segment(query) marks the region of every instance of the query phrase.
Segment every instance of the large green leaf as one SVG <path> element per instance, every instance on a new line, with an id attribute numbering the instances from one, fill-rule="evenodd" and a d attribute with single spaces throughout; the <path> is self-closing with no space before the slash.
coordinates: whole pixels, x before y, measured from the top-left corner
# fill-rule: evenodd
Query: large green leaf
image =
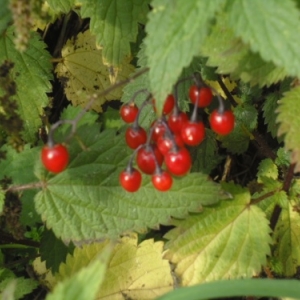
<path id="1" fill-rule="evenodd" d="M 291 297 L 294 299 L 300 299 L 300 284 L 298 280 L 289 280 L 259 279 L 235 279 L 237 280 L 224 281 L 220 281 L 208 283 L 191 287 L 177 289 L 161 297 L 157 298 L 157 300 L 203 300 L 228 297 L 231 298 L 236 296 L 277 297 Z"/>
<path id="2" fill-rule="evenodd" d="M 276 66 L 283 67 L 287 74 L 295 76 L 300 76 L 300 60 L 299 55 L 300 41 L 298 37 L 300 29 L 300 13 L 296 6 L 294 1 L 290 0 L 281 1 L 273 0 L 266 1 L 256 0 L 249 1 L 247 0 L 233 0 L 228 2 L 227 10 L 229 15 L 229 23 L 238 38 L 239 36 L 245 43 L 249 45 L 254 52 L 258 52 L 265 61 L 272 61 Z"/>
<path id="3" fill-rule="evenodd" d="M 300 113 L 300 88 L 299 86 L 285 93 L 283 98 L 279 100 L 279 106 L 277 110 L 278 114 L 277 121 L 280 123 L 278 131 L 278 136 L 284 135 L 284 146 L 286 150 L 290 150 L 292 153 L 291 158 L 291 162 L 296 164 L 296 171 L 300 171 L 300 134 L 299 136 L 300 121 L 299 117 Z"/>
<path id="4" fill-rule="evenodd" d="M 208 65 L 217 67 L 217 72 L 221 74 L 230 74 L 233 79 L 241 79 L 245 82 L 248 82 L 252 85 L 258 84 L 259 86 L 270 85 L 277 82 L 285 77 L 286 73 L 283 68 L 276 67 L 273 63 L 264 61 L 259 54 L 251 52 L 248 46 L 244 44 L 237 38 L 235 36 L 232 29 L 227 26 L 226 22 L 227 14 L 221 14 L 218 18 L 210 34 L 201 47 L 201 54 L 209 58 L 207 63 Z"/>
<path id="5" fill-rule="evenodd" d="M 46 45 L 41 41 L 38 33 L 32 33 L 28 48 L 22 53 L 16 50 L 14 44 L 14 34 L 11 27 L 6 33 L 0 36 L 0 65 L 6 60 L 12 61 L 14 63 L 14 67 L 12 71 L 12 78 L 15 80 L 17 88 L 17 93 L 13 98 L 17 101 L 19 113 L 24 122 L 24 126 L 23 137 L 25 141 L 33 143 L 36 138 L 36 133 L 41 124 L 41 120 L 40 116 L 43 112 L 42 108 L 48 104 L 48 98 L 46 94 L 52 88 L 49 80 L 53 79 L 51 74 L 52 66 L 50 59 L 50 54 L 45 49 Z M 0 96 L 3 92 L 0 88 Z"/>
<path id="6" fill-rule="evenodd" d="M 269 235 L 270 231 L 267 220 L 264 213 L 257 207 L 253 206 L 249 206 L 250 196 L 248 191 L 237 186 L 231 185 L 227 185 L 226 190 L 232 194 L 234 199 L 230 200 L 222 201 L 219 205 L 211 208 L 205 208 L 203 212 L 199 214 L 194 214 L 183 220 L 174 220 L 172 224 L 177 226 L 164 236 L 169 240 L 166 245 L 168 250 L 166 256 L 170 261 L 176 265 L 175 272 L 179 277 L 183 286 L 196 284 L 200 282 L 241 277 L 251 277 L 260 272 L 261 268 L 266 262 L 266 257 L 270 252 L 270 247 L 271 239 Z"/>
<path id="7" fill-rule="evenodd" d="M 159 112 L 162 110 L 164 100 L 181 73 L 183 67 L 188 66 L 192 60 L 194 56 L 198 54 L 201 45 L 208 33 L 210 28 L 210 22 L 214 17 L 216 12 L 222 8 L 223 0 L 212 0 L 208 1 L 204 0 L 186 1 L 175 0 L 171 1 L 165 0 L 155 0 L 151 2 L 153 8 L 149 16 L 149 20 L 146 26 L 146 30 L 148 34 L 145 40 L 146 46 L 146 53 L 148 61 L 151 89 L 157 101 L 157 108 Z"/>
<path id="8" fill-rule="evenodd" d="M 39 192 L 35 198 L 36 209 L 46 223 L 47 227 L 52 229 L 56 235 L 66 242 L 71 240 L 77 243 L 107 237 L 115 237 L 128 230 L 136 230 L 140 231 L 149 227 L 157 227 L 159 223 L 167 223 L 171 216 L 182 218 L 187 215 L 188 211 L 199 211 L 202 205 L 217 203 L 219 190 L 218 186 L 207 179 L 206 175 L 195 173 L 174 180 L 172 190 L 167 193 L 162 193 L 155 190 L 150 182 L 149 178 L 144 177 L 144 183 L 140 190 L 135 193 L 124 192 L 119 183 L 119 174 L 126 166 L 132 151 L 127 148 L 123 135 L 116 135 L 115 131 L 109 130 L 99 133 L 99 127 L 86 125 L 79 128 L 76 132 L 87 149 L 83 151 L 77 141 L 73 141 L 70 147 L 71 162 L 67 169 L 63 172 L 54 176 L 41 171 L 38 177 L 44 184 L 43 190 Z"/>
<path id="9" fill-rule="evenodd" d="M 99 46 L 103 47 L 102 57 L 103 59 L 103 63 L 107 65 L 119 66 L 125 58 L 131 55 L 130 43 L 135 42 L 138 34 L 138 22 L 145 23 L 146 19 L 146 15 L 149 9 L 147 0 L 128 0 L 124 1 L 112 0 L 104 0 L 100 1 L 96 0 L 83 0 L 81 10 L 82 16 L 90 18 L 90 29 L 93 34 L 96 35 L 96 41 Z"/>

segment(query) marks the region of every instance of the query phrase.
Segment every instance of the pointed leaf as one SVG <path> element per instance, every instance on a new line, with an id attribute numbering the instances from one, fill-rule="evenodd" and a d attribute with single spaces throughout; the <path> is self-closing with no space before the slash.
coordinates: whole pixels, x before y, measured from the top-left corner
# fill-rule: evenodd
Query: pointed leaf
<path id="1" fill-rule="evenodd" d="M 168 223 L 170 216 L 182 218 L 187 215 L 188 211 L 198 211 L 202 205 L 208 205 L 218 202 L 219 194 L 219 186 L 207 180 L 207 176 L 200 173 L 195 173 L 174 180 L 173 188 L 167 193 L 158 192 L 154 189 L 148 178 L 144 178 L 144 184 L 137 193 L 126 193 L 119 184 L 119 174 L 125 168 L 132 153 L 127 147 L 124 140 L 124 136 L 118 135 L 112 130 L 106 130 L 100 133 L 98 126 L 82 126 L 77 130 L 77 134 L 88 150 L 83 151 L 75 140 L 69 147 L 71 157 L 69 166 L 65 171 L 57 175 L 47 175 L 42 169 L 38 176 L 44 184 L 43 190 L 38 193 L 35 198 L 36 209 L 46 223 L 48 228 L 52 228 L 56 236 L 61 238 L 64 242 L 73 241 L 77 243 L 106 237 L 115 237 L 128 230 L 143 230 L 148 227 L 156 226 L 160 223 Z"/>
<path id="2" fill-rule="evenodd" d="M 136 41 L 138 30 L 138 23 L 144 24 L 146 20 L 146 16 L 149 10 L 147 0 L 129 0 L 125 1 L 111 0 L 104 0 L 100 1 L 96 0 L 83 0 L 81 9 L 82 17 L 90 18 L 90 29 L 93 34 L 96 35 L 96 41 L 97 45 L 103 48 L 102 57 L 104 65 L 111 66 L 111 65 L 119 67 L 125 58 L 131 56 L 130 44 Z"/>
<path id="3" fill-rule="evenodd" d="M 109 79 L 110 74 L 108 69 L 102 62 L 102 51 L 96 48 L 96 40 L 94 36 L 92 36 L 89 30 L 88 30 L 83 33 L 79 33 L 76 37 L 77 38 L 68 40 L 62 51 L 63 61 L 58 64 L 55 71 L 56 71 L 61 81 L 65 83 L 65 92 L 68 98 L 75 106 L 79 105 L 84 106 L 91 100 L 91 95 L 107 88 L 111 86 Z M 106 101 L 120 99 L 122 94 L 122 87 L 121 87 L 112 91 L 106 96 L 99 98 L 98 97 L 91 107 L 98 112 L 102 111 L 101 105 Z M 133 66 L 131 66 L 128 59 L 122 61 L 121 69 L 118 75 L 118 81 L 127 78 L 134 70 Z"/>
<path id="4" fill-rule="evenodd" d="M 299 234 L 300 230 L 300 217 L 299 213 L 293 209 L 293 205 L 290 204 L 287 209 L 282 210 L 277 224 L 274 233 L 275 249 L 274 255 L 281 262 L 282 266 L 283 275 L 290 277 L 297 273 L 297 269 L 300 264 L 300 238 Z"/>
<path id="5" fill-rule="evenodd" d="M 36 133 L 38 129 L 42 124 L 40 116 L 43 112 L 43 107 L 47 105 L 48 99 L 46 93 L 51 90 L 51 86 L 50 81 L 52 77 L 51 73 L 52 69 L 49 52 L 45 50 L 46 45 L 40 40 L 40 36 L 35 32 L 32 33 L 27 50 L 21 53 L 15 49 L 14 42 L 14 35 L 13 30 L 11 27 L 6 33 L 0 36 L 0 65 L 6 60 L 11 60 L 14 64 L 12 72 L 12 76 L 16 83 L 17 89 L 17 93 L 13 98 L 17 101 L 19 113 L 24 122 L 24 128 L 23 137 L 26 142 L 33 142 L 36 138 Z M 2 92 L 0 88 L 0 96 Z"/>
<path id="6" fill-rule="evenodd" d="M 110 254 L 109 251 L 104 251 L 97 257 L 86 267 L 83 268 L 72 277 L 58 283 L 52 293 L 47 295 L 47 300 L 73 300 L 77 299 L 94 300 L 99 290 L 104 277 L 108 259 Z"/>
<path id="7" fill-rule="evenodd" d="M 254 53 L 250 51 L 249 47 L 236 38 L 231 28 L 229 28 L 226 22 L 227 15 L 221 13 L 209 36 L 202 45 L 201 50 L 202 55 L 208 57 L 207 65 L 217 67 L 217 73 L 226 74 L 230 73 L 232 79 L 241 79 L 245 82 L 249 82 L 252 86 L 258 84 L 259 86 L 270 85 L 277 82 L 285 77 L 287 73 L 285 72 L 283 68 L 276 67 L 273 63 L 264 61 L 258 53 Z"/>
<path id="8" fill-rule="evenodd" d="M 298 131 L 300 127 L 300 121 L 299 117 L 300 113 L 300 88 L 299 86 L 295 88 L 284 94 L 284 96 L 279 102 L 277 122 L 280 123 L 278 131 L 278 136 L 284 135 L 285 149 L 292 152 L 291 158 L 291 162 L 296 164 L 295 172 L 300 172 L 300 136 Z"/>
<path id="9" fill-rule="evenodd" d="M 206 1 L 204 0 L 188 1 L 172 0 L 174 1 L 162 0 L 155 0 L 151 2 L 152 10 L 149 15 L 149 20 L 146 26 L 147 36 L 145 40 L 146 46 L 146 53 L 148 60 L 150 82 L 152 91 L 157 101 L 157 108 L 159 112 L 162 110 L 164 100 L 181 73 L 183 67 L 188 66 L 192 60 L 194 56 L 198 54 L 201 44 L 204 40 L 210 28 L 210 22 L 214 17 L 216 12 L 222 8 L 223 1 L 217 0 Z"/>
<path id="10" fill-rule="evenodd" d="M 155 242 L 151 239 L 145 241 L 137 245 L 137 234 L 129 234 L 118 241 L 110 251 L 110 258 L 107 264 L 107 268 L 104 279 L 97 299 L 154 299 L 156 296 L 161 295 L 173 289 L 173 281 L 170 268 L 168 261 L 162 258 L 163 242 Z M 76 248 L 72 256 L 69 255 L 66 262 L 60 266 L 59 278 L 63 279 L 71 276 L 81 268 L 86 265 L 96 256 L 103 252 L 103 249 L 111 243 L 107 240 L 102 242 L 86 245 Z"/>
<path id="11" fill-rule="evenodd" d="M 276 121 L 276 111 L 278 107 L 278 102 L 279 98 L 278 93 L 273 93 L 275 94 L 271 94 L 266 97 L 266 100 L 263 106 L 263 115 L 265 119 L 265 124 L 266 124 L 268 128 L 268 133 L 269 131 L 274 139 L 277 135 L 279 125 Z"/>
<path id="12" fill-rule="evenodd" d="M 177 227 L 164 236 L 170 241 L 166 244 L 167 249 L 166 258 L 176 265 L 175 273 L 180 277 L 183 286 L 190 285 L 206 281 L 242 277 L 251 277 L 260 272 L 261 266 L 266 263 L 266 257 L 270 251 L 269 245 L 271 241 L 269 234 L 270 230 L 267 219 L 262 211 L 257 207 L 253 206 L 249 206 L 250 196 L 248 191 L 237 186 L 231 185 L 227 185 L 225 189 L 233 195 L 233 200 L 222 201 L 218 206 L 211 208 L 205 208 L 202 213 L 192 215 L 184 220 L 174 220 L 173 224 Z"/>
<path id="13" fill-rule="evenodd" d="M 245 0 L 234 0 L 228 2 L 227 10 L 229 15 L 229 22 L 237 37 L 240 37 L 245 43 L 249 45 L 254 52 L 258 52 L 265 61 L 272 61 L 276 66 L 283 67 L 288 74 L 296 76 L 300 76 L 300 59 L 298 54 L 300 46 L 300 42 L 298 37 L 300 29 L 300 12 L 296 7 L 295 2 L 291 0 L 281 1 L 272 0 L 266 1 L 255 0 L 251 1 Z"/>

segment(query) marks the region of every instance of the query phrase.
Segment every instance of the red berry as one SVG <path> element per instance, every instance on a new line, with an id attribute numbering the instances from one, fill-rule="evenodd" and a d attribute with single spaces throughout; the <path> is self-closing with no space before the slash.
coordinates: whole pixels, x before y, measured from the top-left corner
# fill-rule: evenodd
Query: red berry
<path id="1" fill-rule="evenodd" d="M 223 112 L 219 112 L 218 110 L 215 110 L 211 113 L 210 118 L 210 125 L 213 131 L 221 135 L 228 135 L 234 128 L 235 122 L 235 118 L 233 113 L 231 110 L 227 110 Z"/>
<path id="2" fill-rule="evenodd" d="M 173 95 L 171 94 L 169 94 L 166 99 L 163 107 L 163 114 L 167 115 L 168 114 L 173 110 L 175 103 L 175 99 Z M 155 103 L 155 99 L 153 99 L 154 109 L 156 111 Z"/>
<path id="3" fill-rule="evenodd" d="M 195 85 L 192 85 L 190 88 L 189 92 L 189 96 L 193 104 L 196 104 L 196 101 L 199 96 L 198 103 L 198 107 L 207 107 L 211 103 L 213 96 L 211 89 L 208 87 L 202 87 L 200 88 Z"/>
<path id="4" fill-rule="evenodd" d="M 165 163 L 170 173 L 171 173 L 178 176 L 185 175 L 190 170 L 192 161 L 189 151 L 185 148 L 181 148 L 177 150 L 172 150 L 168 152 L 165 156 Z"/>
<path id="5" fill-rule="evenodd" d="M 164 171 L 160 172 L 162 173 L 157 173 L 153 175 L 152 176 L 152 183 L 155 188 L 160 191 L 166 191 L 170 189 L 172 185 L 173 181 L 172 177 L 168 172 Z"/>
<path id="6" fill-rule="evenodd" d="M 152 137 L 151 136 L 152 141 L 157 142 L 158 138 L 165 133 L 166 129 L 165 125 L 163 123 L 154 121 L 151 126 L 153 128 Z"/>
<path id="7" fill-rule="evenodd" d="M 160 152 L 164 155 L 166 155 L 173 147 L 173 140 L 174 140 L 176 145 L 180 148 L 184 146 L 184 143 L 180 134 L 174 134 L 172 139 L 166 135 L 163 135 L 158 138 L 157 142 L 157 146 Z"/>
<path id="8" fill-rule="evenodd" d="M 195 122 L 191 121 L 186 121 L 182 126 L 181 131 L 181 135 L 182 139 L 186 145 L 193 146 L 199 145 L 204 139 L 205 137 L 205 127 L 202 121 Z"/>
<path id="9" fill-rule="evenodd" d="M 134 104 L 136 103 L 131 102 L 130 103 L 126 103 L 121 107 L 120 112 L 121 117 L 126 123 L 130 123 L 134 122 L 135 119 L 138 113 L 138 107 Z"/>
<path id="10" fill-rule="evenodd" d="M 120 173 L 119 180 L 121 185 L 125 190 L 129 192 L 133 192 L 137 191 L 140 187 L 141 186 L 142 178 L 141 174 L 137 169 L 133 168 L 132 167 L 131 171 L 125 170 Z"/>
<path id="11" fill-rule="evenodd" d="M 147 134 L 145 130 L 141 127 L 136 128 L 134 127 L 128 127 L 125 134 L 125 139 L 127 144 L 130 148 L 135 149 L 139 146 L 145 143 L 146 143 L 147 138 Z"/>
<path id="12" fill-rule="evenodd" d="M 155 145 L 150 145 L 152 146 L 146 146 L 138 150 L 136 158 L 137 164 L 141 171 L 146 174 L 152 174 L 154 173 L 156 168 L 156 164 L 155 159 L 160 167 L 161 166 L 163 162 L 164 157 Z"/>
<path id="13" fill-rule="evenodd" d="M 179 112 L 178 115 L 174 114 L 172 114 L 169 116 L 168 123 L 169 127 L 173 133 L 180 133 L 182 125 L 187 121 L 188 121 L 188 117 L 186 113 L 182 112 Z"/>
<path id="14" fill-rule="evenodd" d="M 48 171 L 55 173 L 59 173 L 63 171 L 67 166 L 69 161 L 69 154 L 67 149 L 64 145 L 60 144 L 57 144 L 52 147 L 47 146 L 47 145 L 42 148 L 41 155 L 41 159 L 43 164 Z"/>

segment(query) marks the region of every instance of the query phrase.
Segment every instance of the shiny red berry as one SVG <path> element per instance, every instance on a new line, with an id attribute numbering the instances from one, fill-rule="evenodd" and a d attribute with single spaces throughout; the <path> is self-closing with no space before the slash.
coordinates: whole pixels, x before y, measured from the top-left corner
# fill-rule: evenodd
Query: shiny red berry
<path id="1" fill-rule="evenodd" d="M 47 145 L 42 148 L 41 155 L 41 159 L 43 164 L 48 171 L 55 173 L 59 173 L 63 171 L 67 166 L 69 161 L 69 154 L 67 149 L 64 145 L 60 144 L 57 144 L 51 147 Z"/>
<path id="2" fill-rule="evenodd" d="M 138 128 L 132 127 L 128 127 L 125 134 L 125 139 L 127 144 L 130 148 L 135 149 L 139 146 L 145 143 L 146 143 L 147 138 L 147 134 L 145 130 L 141 127 L 136 127 Z"/>
<path id="3" fill-rule="evenodd" d="M 153 175 L 152 176 L 152 183 L 154 187 L 158 190 L 163 192 L 168 190 L 171 188 L 173 181 L 172 177 L 169 173 L 165 171 L 162 171 Z"/>
<path id="4" fill-rule="evenodd" d="M 120 112 L 121 117 L 126 123 L 130 123 L 134 122 L 135 119 L 138 113 L 138 107 L 134 104 L 136 103 L 131 102 L 130 103 L 126 103 L 121 107 Z"/>
<path id="5" fill-rule="evenodd" d="M 205 127 L 203 123 L 204 122 L 198 121 L 195 122 L 191 121 L 186 121 L 182 126 L 181 131 L 181 135 L 183 142 L 187 145 L 192 146 L 196 146 L 198 145 L 204 140 L 205 136 Z"/>
<path id="6" fill-rule="evenodd" d="M 121 185 L 125 190 L 129 192 L 133 192 L 137 191 L 140 187 L 141 186 L 142 178 L 141 174 L 137 169 L 133 168 L 130 170 L 124 170 L 120 173 L 119 180 Z"/>
<path id="7" fill-rule="evenodd" d="M 187 121 L 188 121 L 188 117 L 186 113 L 182 112 L 177 113 L 179 114 L 171 114 L 168 119 L 168 123 L 170 130 L 174 133 L 179 133 L 181 132 L 181 128 L 183 124 Z"/>
<path id="8" fill-rule="evenodd" d="M 168 114 L 172 111 L 175 105 L 175 99 L 173 95 L 171 94 L 169 94 L 166 99 L 163 107 L 163 114 L 167 115 Z M 154 107 L 155 112 L 156 110 L 155 103 L 155 99 L 153 99 Z"/>
<path id="9" fill-rule="evenodd" d="M 174 144 L 175 141 L 175 143 L 179 148 L 184 147 L 184 143 L 180 134 L 177 134 L 179 133 L 173 135 L 173 139 L 170 137 L 166 135 L 164 135 L 160 136 L 157 140 L 157 146 L 160 152 L 164 155 L 165 155 L 173 148 Z"/>
<path id="10" fill-rule="evenodd" d="M 192 85 L 190 88 L 189 92 L 189 96 L 192 103 L 195 104 L 196 104 L 197 99 L 199 96 L 198 103 L 198 107 L 207 107 L 211 103 L 213 96 L 211 89 L 208 87 L 200 87 L 200 88 L 195 85 Z"/>
<path id="11" fill-rule="evenodd" d="M 165 125 L 163 123 L 154 121 L 151 126 L 153 128 L 152 137 L 151 136 L 152 141 L 157 142 L 158 138 L 165 133 L 166 129 Z"/>
<path id="12" fill-rule="evenodd" d="M 165 156 L 165 163 L 167 168 L 170 173 L 177 176 L 181 176 L 187 174 L 189 171 L 191 167 L 192 161 L 189 151 L 185 148 L 179 148 L 181 149 L 177 149 L 169 151 Z"/>
<path id="13" fill-rule="evenodd" d="M 161 166 L 163 162 L 164 158 L 160 151 L 158 149 L 155 145 L 150 145 L 152 146 L 146 146 L 139 149 L 137 153 L 136 160 L 138 166 L 143 173 L 148 174 L 152 174 L 155 172 L 156 166 L 156 161 L 160 167 Z"/>
<path id="14" fill-rule="evenodd" d="M 218 134 L 223 135 L 227 135 L 233 131 L 235 123 L 235 118 L 233 113 L 231 110 L 227 110 L 223 112 L 219 112 L 218 110 L 215 110 L 211 113 L 210 118 L 210 125 L 212 130 Z"/>

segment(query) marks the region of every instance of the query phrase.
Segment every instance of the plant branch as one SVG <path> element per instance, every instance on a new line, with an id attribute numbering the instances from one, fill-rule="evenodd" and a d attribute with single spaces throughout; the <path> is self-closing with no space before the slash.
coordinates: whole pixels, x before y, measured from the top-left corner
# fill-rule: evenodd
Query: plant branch
<path id="1" fill-rule="evenodd" d="M 12 186 L 6 189 L 5 192 L 17 192 L 30 189 L 37 189 L 45 187 L 45 183 L 43 182 L 35 182 L 37 183 L 32 183 L 16 186 Z"/>

